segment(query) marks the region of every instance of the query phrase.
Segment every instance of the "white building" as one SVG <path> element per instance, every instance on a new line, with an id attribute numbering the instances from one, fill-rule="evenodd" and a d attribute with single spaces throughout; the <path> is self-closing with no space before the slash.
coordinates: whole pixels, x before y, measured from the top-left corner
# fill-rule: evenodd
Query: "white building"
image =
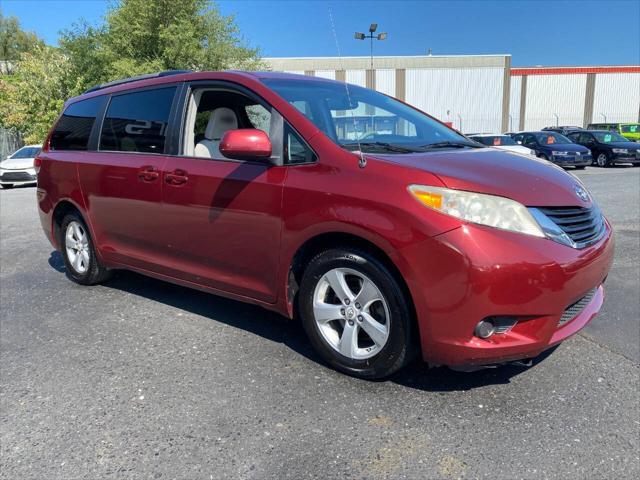
<path id="1" fill-rule="evenodd" d="M 334 79 L 374 89 L 403 100 L 452 125 L 463 132 L 496 132 L 512 130 L 537 129 L 551 125 L 571 125 L 584 126 L 593 122 L 637 122 L 640 116 L 640 66 L 532 68 L 511 68 L 511 55 L 481 55 L 477 56 L 415 56 L 375 57 L 373 72 L 368 57 L 265 58 L 272 70 Z"/>

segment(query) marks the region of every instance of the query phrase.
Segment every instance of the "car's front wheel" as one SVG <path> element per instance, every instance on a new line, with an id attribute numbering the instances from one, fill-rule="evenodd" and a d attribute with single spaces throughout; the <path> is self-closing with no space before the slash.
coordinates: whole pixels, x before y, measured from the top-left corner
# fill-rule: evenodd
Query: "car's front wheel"
<path id="1" fill-rule="evenodd" d="M 384 264 L 365 252 L 351 249 L 334 249 L 322 252 L 311 260 L 304 273 L 299 293 L 299 307 L 305 331 L 316 351 L 330 364 L 338 370 L 360 378 L 377 379 L 389 376 L 406 364 L 410 358 L 412 349 L 412 319 L 408 301 L 394 276 Z"/>
<path id="2" fill-rule="evenodd" d="M 94 246 L 88 229 L 83 219 L 76 213 L 71 213 L 65 216 L 60 226 L 60 236 L 59 243 L 66 268 L 68 276 L 74 281 L 80 284 L 87 285 L 93 285 L 101 282 L 105 280 L 109 277 L 110 271 L 101 265 L 96 254 Z"/>
<path id="3" fill-rule="evenodd" d="M 599 167 L 608 167 L 610 164 L 610 160 L 608 155 L 604 152 L 600 153 L 599 153 L 597 157 L 596 162 Z"/>

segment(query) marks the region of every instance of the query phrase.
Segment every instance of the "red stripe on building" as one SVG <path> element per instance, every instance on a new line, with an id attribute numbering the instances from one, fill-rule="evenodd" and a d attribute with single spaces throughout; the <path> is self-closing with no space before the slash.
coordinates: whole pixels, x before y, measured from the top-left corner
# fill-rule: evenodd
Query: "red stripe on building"
<path id="1" fill-rule="evenodd" d="M 511 76 L 536 75 L 552 75 L 573 74 L 624 73 L 640 73 L 640 66 L 611 66 L 609 67 L 538 67 L 516 68 L 511 68 Z"/>

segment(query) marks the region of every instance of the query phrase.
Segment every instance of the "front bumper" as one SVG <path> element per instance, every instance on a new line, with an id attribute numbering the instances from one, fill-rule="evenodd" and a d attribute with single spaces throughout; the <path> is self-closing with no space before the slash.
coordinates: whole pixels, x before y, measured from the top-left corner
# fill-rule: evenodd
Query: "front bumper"
<path id="1" fill-rule="evenodd" d="M 25 184 L 35 184 L 37 181 L 37 177 L 35 172 L 33 169 L 15 170 L 0 169 L 0 184 L 20 185 Z"/>
<path id="2" fill-rule="evenodd" d="M 613 154 L 611 161 L 616 164 L 621 163 L 631 163 L 636 164 L 640 163 L 640 154 L 634 154 Z"/>
<path id="3" fill-rule="evenodd" d="M 613 260 L 614 242 L 609 225 L 600 241 L 589 247 L 579 250 L 547 240 L 470 224 L 441 235 L 424 244 L 408 247 L 402 252 L 415 270 L 416 277 L 410 286 L 415 301 L 424 360 L 433 365 L 466 366 L 493 364 L 534 357 L 582 329 L 601 308 L 604 297 L 603 284 Z M 498 316 L 515 317 L 518 321 L 510 331 L 484 339 L 474 336 L 474 329 L 480 320 Z M 564 324 L 558 325 L 566 309 L 595 289 L 589 302 L 579 313 Z"/>
<path id="4" fill-rule="evenodd" d="M 583 154 L 579 155 L 575 155 L 559 156 L 555 155 L 551 156 L 551 161 L 556 164 L 563 167 L 587 166 L 591 165 L 593 160 L 591 154 Z"/>

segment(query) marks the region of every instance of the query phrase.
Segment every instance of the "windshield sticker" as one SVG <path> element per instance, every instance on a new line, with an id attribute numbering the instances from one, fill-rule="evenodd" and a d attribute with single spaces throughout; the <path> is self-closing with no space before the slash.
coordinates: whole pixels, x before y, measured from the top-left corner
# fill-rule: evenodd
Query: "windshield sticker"
<path id="1" fill-rule="evenodd" d="M 612 135 L 608 134 L 604 136 L 604 142 L 606 143 L 610 143 L 612 139 Z"/>

